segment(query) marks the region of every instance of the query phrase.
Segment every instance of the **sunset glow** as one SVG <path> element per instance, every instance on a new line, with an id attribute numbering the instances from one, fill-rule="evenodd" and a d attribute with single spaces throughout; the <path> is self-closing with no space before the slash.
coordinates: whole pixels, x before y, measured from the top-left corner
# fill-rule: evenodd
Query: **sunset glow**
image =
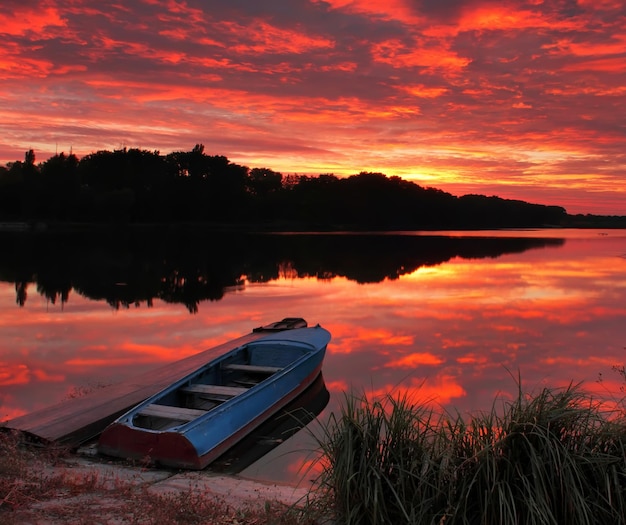
<path id="1" fill-rule="evenodd" d="M 251 0 L 224 2 L 212 0 L 137 0 L 109 5 L 91 0 L 5 0 L 0 18 L 0 165 L 23 159 L 25 151 L 33 148 L 40 162 L 59 152 L 82 154 L 125 147 L 171 152 L 190 149 L 197 143 L 205 144 L 207 153 L 227 156 L 231 161 L 251 167 L 267 167 L 283 173 L 348 175 L 367 170 L 396 175 L 457 194 L 478 193 L 563 206 L 570 213 L 626 214 L 626 131 L 622 117 L 626 112 L 626 3 L 617 1 L 536 2 L 472 0 L 450 2 L 395 0 L 293 0 L 284 4 Z"/>

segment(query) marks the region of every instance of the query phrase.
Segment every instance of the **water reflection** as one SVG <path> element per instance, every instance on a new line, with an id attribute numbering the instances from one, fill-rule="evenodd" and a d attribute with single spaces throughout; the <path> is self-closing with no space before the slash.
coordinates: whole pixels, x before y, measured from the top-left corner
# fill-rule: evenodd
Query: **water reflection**
<path id="1" fill-rule="evenodd" d="M 52 303 L 67 303 L 72 290 L 91 300 L 103 300 L 115 308 L 142 305 L 152 306 L 156 299 L 171 303 L 183 304 L 191 313 L 196 313 L 201 302 L 221 300 L 228 291 L 241 290 L 247 283 L 264 283 L 284 277 L 330 279 L 341 276 L 359 283 L 376 283 L 410 274 L 422 267 L 439 265 L 456 257 L 471 259 L 493 258 L 510 253 L 520 253 L 530 249 L 561 246 L 565 240 L 556 238 L 529 238 L 495 237 L 472 238 L 437 235 L 415 236 L 397 234 L 377 235 L 321 235 L 317 234 L 281 235 L 208 234 L 204 233 L 174 232 L 164 235 L 150 230 L 146 232 L 127 232 L 119 234 L 7 236 L 2 242 L 5 249 L 0 266 L 0 281 L 15 282 L 16 303 L 25 306 L 31 282 L 35 284 L 37 292 Z"/>
<path id="2" fill-rule="evenodd" d="M 246 241 L 228 235 L 221 241 L 176 237 L 153 242 L 135 237 L 91 241 L 82 248 L 48 240 L 46 250 L 41 245 L 15 246 L 0 262 L 0 405 L 0 419 L 7 419 L 59 401 L 80 387 L 118 381 L 248 333 L 252 328 L 286 317 L 302 317 L 312 324 L 319 322 L 333 334 L 322 370 L 330 398 L 320 420 L 337 410 L 346 390 L 354 389 L 374 395 L 405 392 L 462 412 L 490 408 L 495 394 L 513 395 L 518 371 L 527 390 L 582 381 L 598 393 L 619 392 L 620 380 L 610 366 L 624 362 L 626 339 L 626 231 L 551 231 L 547 232 L 520 232 L 521 238 L 479 238 L 412 235 L 380 236 L 262 236 Z M 242 471 L 242 475 L 287 482 L 299 479 L 308 457 L 298 452 L 313 447 L 307 432 L 299 432 Z M 15 283 L 28 283 L 26 301 L 18 308 Z M 141 308 L 118 308 L 139 303 Z M 595 382 L 602 372 L 603 384 Z"/>
<path id="3" fill-rule="evenodd" d="M 209 465 L 208 470 L 216 472 L 232 474 L 239 473 L 263 457 L 304 428 L 319 415 L 328 403 L 330 396 L 324 382 L 323 374 L 320 374 L 314 382 L 294 400 L 223 455 Z"/>

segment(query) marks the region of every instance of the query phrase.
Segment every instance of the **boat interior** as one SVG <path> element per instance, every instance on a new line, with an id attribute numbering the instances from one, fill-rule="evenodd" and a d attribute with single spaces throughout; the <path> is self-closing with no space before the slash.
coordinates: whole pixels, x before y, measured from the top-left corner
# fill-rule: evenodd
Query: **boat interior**
<path id="1" fill-rule="evenodd" d="M 263 344 L 259 341 L 240 348 L 194 374 L 181 384 L 162 393 L 161 397 L 144 406 L 134 415 L 133 425 L 140 428 L 163 431 L 189 422 L 198 418 L 236 396 L 240 395 L 270 378 L 312 350 L 308 346 L 292 344 Z"/>

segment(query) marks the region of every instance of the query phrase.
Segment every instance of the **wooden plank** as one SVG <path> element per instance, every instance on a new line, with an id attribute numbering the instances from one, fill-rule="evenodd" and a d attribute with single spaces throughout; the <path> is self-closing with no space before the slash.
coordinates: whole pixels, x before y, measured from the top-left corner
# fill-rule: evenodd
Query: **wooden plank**
<path id="1" fill-rule="evenodd" d="M 249 388 L 217 385 L 199 384 L 192 384 L 187 387 L 184 387 L 180 390 L 186 393 L 196 393 L 214 395 L 221 395 L 233 397 L 242 393 L 246 392 Z"/>
<path id="2" fill-rule="evenodd" d="M 10 420 L 4 424 L 0 424 L 0 430 L 16 430 L 38 440 L 63 444 L 70 447 L 75 447 L 98 436 L 106 426 L 131 408 L 215 358 L 234 348 L 258 339 L 274 331 L 276 323 L 272 323 L 266 332 L 263 327 L 256 328 L 250 333 L 183 359 L 133 377 L 123 382 L 96 390 L 84 396 L 64 401 L 54 405 Z"/>
<path id="3" fill-rule="evenodd" d="M 148 404 L 139 413 L 139 415 L 157 417 L 182 421 L 192 421 L 208 412 L 204 410 L 155 404 Z"/>
<path id="4" fill-rule="evenodd" d="M 228 364 L 223 366 L 224 369 L 231 370 L 247 371 L 247 372 L 267 374 L 273 374 L 283 369 L 281 367 L 261 366 L 254 365 L 238 364 L 234 363 L 232 364 Z"/>

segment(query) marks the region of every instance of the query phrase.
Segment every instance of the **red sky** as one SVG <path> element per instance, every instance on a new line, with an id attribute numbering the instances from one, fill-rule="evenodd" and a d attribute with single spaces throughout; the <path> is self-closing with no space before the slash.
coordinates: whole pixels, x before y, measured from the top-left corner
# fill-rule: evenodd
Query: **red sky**
<path id="1" fill-rule="evenodd" d="M 25 150 L 33 148 L 40 162 L 61 151 L 82 155 L 102 149 L 136 147 L 169 153 L 203 143 L 207 153 L 227 156 L 231 161 L 253 167 L 268 167 L 283 173 L 348 175 L 364 170 L 397 175 L 456 194 L 479 193 L 565 206 L 569 213 L 626 214 L 626 3 L 622 0 L 531 0 L 527 2 L 500 0 L 136 0 L 113 2 L 90 0 L 3 0 L 0 16 L 0 164 L 23 159 Z"/>

